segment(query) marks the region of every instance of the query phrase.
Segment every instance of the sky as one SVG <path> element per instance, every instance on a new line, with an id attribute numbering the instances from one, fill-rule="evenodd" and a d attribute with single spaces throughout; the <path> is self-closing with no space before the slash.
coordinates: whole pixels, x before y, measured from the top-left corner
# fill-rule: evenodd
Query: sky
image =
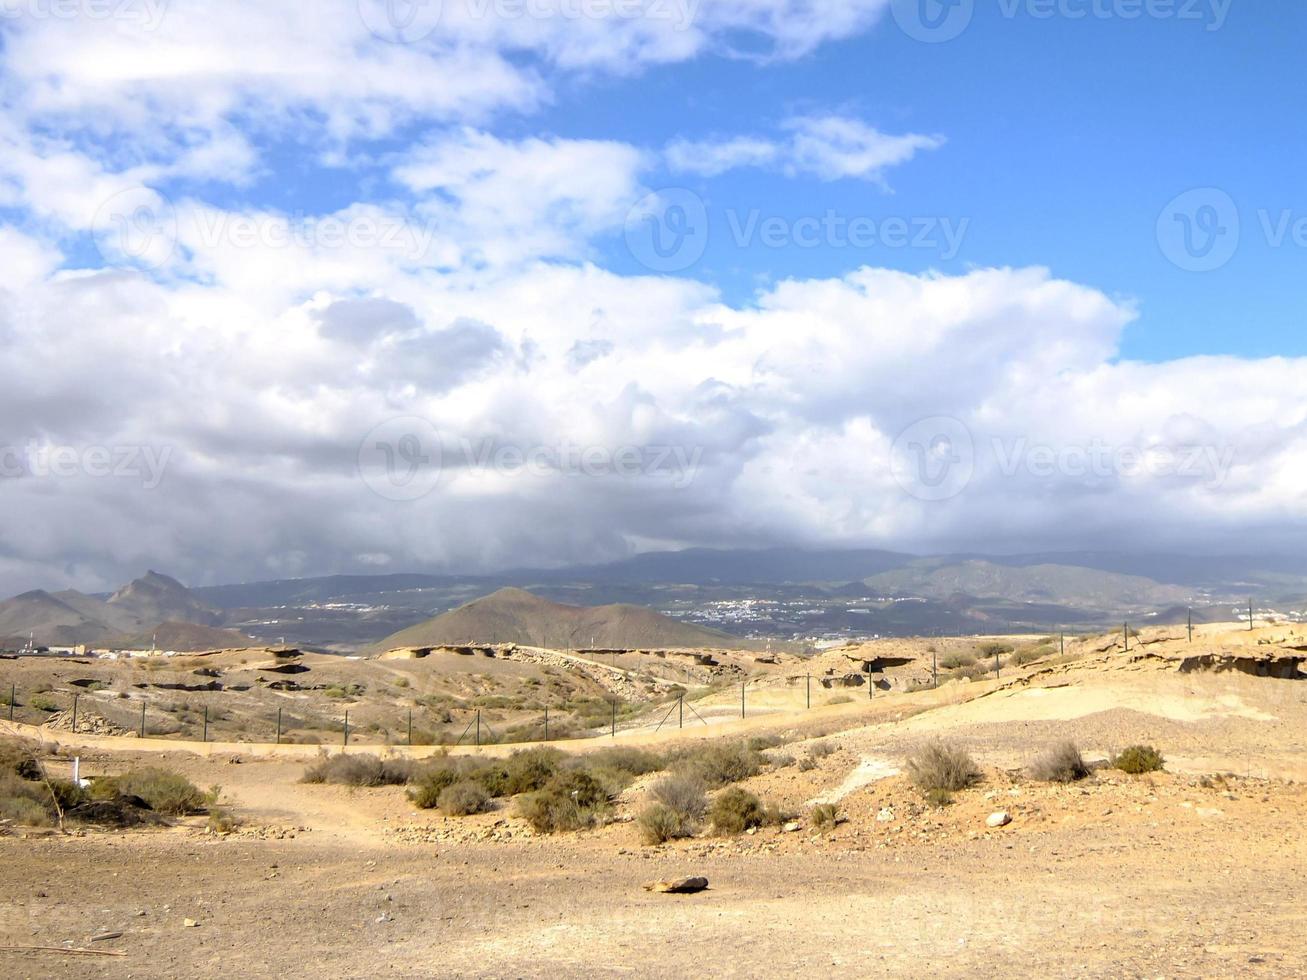
<path id="1" fill-rule="evenodd" d="M 1301 323 L 1307 232 L 1300 53 L 1307 10 L 1231 0 L 0 0 L 0 590 L 112 587 L 152 567 L 196 585 L 360 571 L 469 571 L 604 561 L 651 549 L 787 545 L 1007 553 L 1074 549 L 1283 554 L 1302 549 L 1307 508 L 1307 345 Z"/>

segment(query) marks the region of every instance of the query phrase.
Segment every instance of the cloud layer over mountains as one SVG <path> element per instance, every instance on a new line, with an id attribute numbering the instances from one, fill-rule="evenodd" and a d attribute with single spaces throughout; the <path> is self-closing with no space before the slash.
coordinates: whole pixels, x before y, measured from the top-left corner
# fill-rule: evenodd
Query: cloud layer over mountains
<path id="1" fill-rule="evenodd" d="M 178 2 L 161 12 L 143 1 L 121 5 L 142 20 L 6 18 L 0 88 L 0 429 L 6 521 L 0 535 L 0 588 L 101 587 L 153 564 L 192 584 L 363 569 L 467 568 L 599 560 L 650 547 L 795 543 L 1024 550 L 1107 546 L 1290 547 L 1307 508 L 1307 365 L 1284 359 L 1195 358 L 1152 364 L 1117 359 L 1135 304 L 1038 268 L 975 268 L 959 276 L 864 267 L 832 277 L 783 278 L 734 303 L 698 267 L 641 270 L 617 260 L 634 205 L 678 175 L 756 166 L 801 180 L 857 179 L 887 186 L 919 154 L 947 154 L 947 133 L 888 132 L 831 106 L 704 142 L 651 145 L 532 131 L 531 116 L 567 86 L 717 55 L 756 59 L 759 71 L 875 25 L 884 2 L 645 4 L 684 17 L 478 17 L 481 5 L 445 3 L 439 30 L 410 44 L 374 32 L 379 3 Z M 333 204 L 302 208 L 287 187 L 298 180 L 324 185 Z"/>

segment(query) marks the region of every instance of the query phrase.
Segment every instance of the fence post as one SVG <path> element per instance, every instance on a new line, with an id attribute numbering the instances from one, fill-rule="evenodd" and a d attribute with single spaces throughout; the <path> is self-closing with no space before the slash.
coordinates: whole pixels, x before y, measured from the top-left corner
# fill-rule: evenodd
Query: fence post
<path id="1" fill-rule="evenodd" d="M 938 684 L 937 657 L 937 652 L 932 651 L 932 676 L 933 688 L 937 690 Z"/>
<path id="2" fill-rule="evenodd" d="M 742 682 L 741 687 L 741 718 L 745 719 L 745 689 L 747 682 Z"/>
<path id="3" fill-rule="evenodd" d="M 1060 654 L 1064 656 L 1065 654 L 1065 636 L 1064 632 L 1060 634 Z"/>
<path id="4" fill-rule="evenodd" d="M 347 746 L 349 738 L 349 713 L 347 709 L 344 714 L 343 735 L 343 746 Z"/>
<path id="5" fill-rule="evenodd" d="M 277 713 L 276 740 L 276 744 L 281 744 L 282 726 L 282 708 L 279 706 Z"/>
<path id="6" fill-rule="evenodd" d="M 684 696 L 680 696 L 678 704 L 678 728 L 683 728 L 684 702 Z"/>
<path id="7" fill-rule="evenodd" d="M 203 736 L 202 741 L 207 743 L 207 739 L 209 722 L 209 709 L 207 705 L 204 706 Z"/>
<path id="8" fill-rule="evenodd" d="M 997 649 L 994 654 L 996 679 L 1001 679 L 1000 659 Z"/>
<path id="9" fill-rule="evenodd" d="M 9 705 L 9 719 L 12 723 L 14 719 L 14 715 L 16 696 L 16 685 L 11 684 L 11 695 Z"/>
<path id="10" fill-rule="evenodd" d="M 612 703 L 612 718 L 611 737 L 615 738 L 616 728 L 617 706 L 616 698 Z"/>
<path id="11" fill-rule="evenodd" d="M 805 674 L 806 688 L 806 708 L 811 709 L 811 674 Z"/>
<path id="12" fill-rule="evenodd" d="M 410 747 L 413 745 L 412 714 L 412 710 L 408 709 L 407 730 L 407 742 Z"/>
<path id="13" fill-rule="evenodd" d="M 1129 632 L 1128 621 L 1123 624 L 1123 631 L 1124 649 L 1127 653 L 1129 649 Z"/>
<path id="14" fill-rule="evenodd" d="M 544 740 L 547 744 L 549 740 L 548 721 L 548 707 L 545 705 L 544 712 Z"/>
<path id="15" fill-rule="evenodd" d="M 139 737 L 143 739 L 146 737 L 146 711 L 147 703 L 144 699 L 142 702 Z"/>
<path id="16" fill-rule="evenodd" d="M 78 707 L 79 695 L 74 694 L 72 714 L 72 732 L 77 733 Z"/>
<path id="17" fill-rule="evenodd" d="M 1249 631 L 1253 631 L 1253 618 L 1254 614 L 1253 607 L 1253 601 L 1250 597 L 1249 604 Z"/>
<path id="18" fill-rule="evenodd" d="M 867 663 L 867 670 L 868 698 L 869 701 L 873 699 L 873 682 L 870 663 Z"/>
<path id="19" fill-rule="evenodd" d="M 1188 608 L 1187 622 L 1188 642 L 1192 642 L 1193 629 L 1192 612 L 1192 607 Z"/>
<path id="20" fill-rule="evenodd" d="M 481 743 L 481 713 L 480 709 L 477 709 L 475 718 L 476 728 L 475 744 L 479 747 Z"/>

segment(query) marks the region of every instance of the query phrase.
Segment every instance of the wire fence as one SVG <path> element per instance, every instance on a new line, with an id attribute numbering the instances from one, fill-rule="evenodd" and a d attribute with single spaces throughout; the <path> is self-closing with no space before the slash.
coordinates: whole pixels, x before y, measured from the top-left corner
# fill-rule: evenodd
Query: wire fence
<path id="1" fill-rule="evenodd" d="M 731 683 L 718 683 L 698 698 L 689 698 L 680 686 L 635 669 L 617 668 L 626 680 L 646 681 L 667 694 L 646 699 L 609 697 L 601 719 L 593 701 L 580 716 L 574 703 L 497 713 L 478 706 L 440 708 L 439 715 L 420 704 L 397 713 L 371 704 L 346 708 L 336 717 L 315 708 L 247 706 L 216 682 L 200 685 L 153 685 L 187 691 L 187 701 L 167 706 L 158 695 L 112 691 L 93 681 L 90 691 L 56 692 L 43 683 L 24 693 L 16 683 L 0 684 L 0 718 L 80 734 L 263 744 L 337 744 L 470 746 L 558 741 L 699 727 L 765 714 L 797 712 L 895 692 L 938 688 L 942 679 L 1003 679 L 1004 673 L 1025 666 L 1012 648 L 997 645 L 967 664 L 940 655 L 932 644 L 928 674 L 924 662 L 912 674 L 891 674 L 874 659 L 844 674 L 783 673 L 734 680 L 739 696 L 735 700 Z M 1125 621 L 1120 632 L 1121 646 L 1128 652 L 1140 634 Z M 1057 633 L 1058 655 L 1065 657 L 1067 642 L 1088 634 Z M 1191 616 L 1184 628 L 1191 643 L 1194 625 Z"/>

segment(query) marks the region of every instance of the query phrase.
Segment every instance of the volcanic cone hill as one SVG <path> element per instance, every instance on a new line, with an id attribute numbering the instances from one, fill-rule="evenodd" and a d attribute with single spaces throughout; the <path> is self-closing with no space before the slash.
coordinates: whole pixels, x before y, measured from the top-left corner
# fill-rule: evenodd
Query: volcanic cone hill
<path id="1" fill-rule="evenodd" d="M 376 652 L 409 647 L 511 643 L 555 649 L 665 649 L 698 648 L 741 649 L 757 645 L 749 640 L 711 629 L 683 623 L 643 607 L 622 604 L 593 607 L 583 607 L 554 603 L 521 589 L 506 588 L 388 636 L 373 647 Z"/>

